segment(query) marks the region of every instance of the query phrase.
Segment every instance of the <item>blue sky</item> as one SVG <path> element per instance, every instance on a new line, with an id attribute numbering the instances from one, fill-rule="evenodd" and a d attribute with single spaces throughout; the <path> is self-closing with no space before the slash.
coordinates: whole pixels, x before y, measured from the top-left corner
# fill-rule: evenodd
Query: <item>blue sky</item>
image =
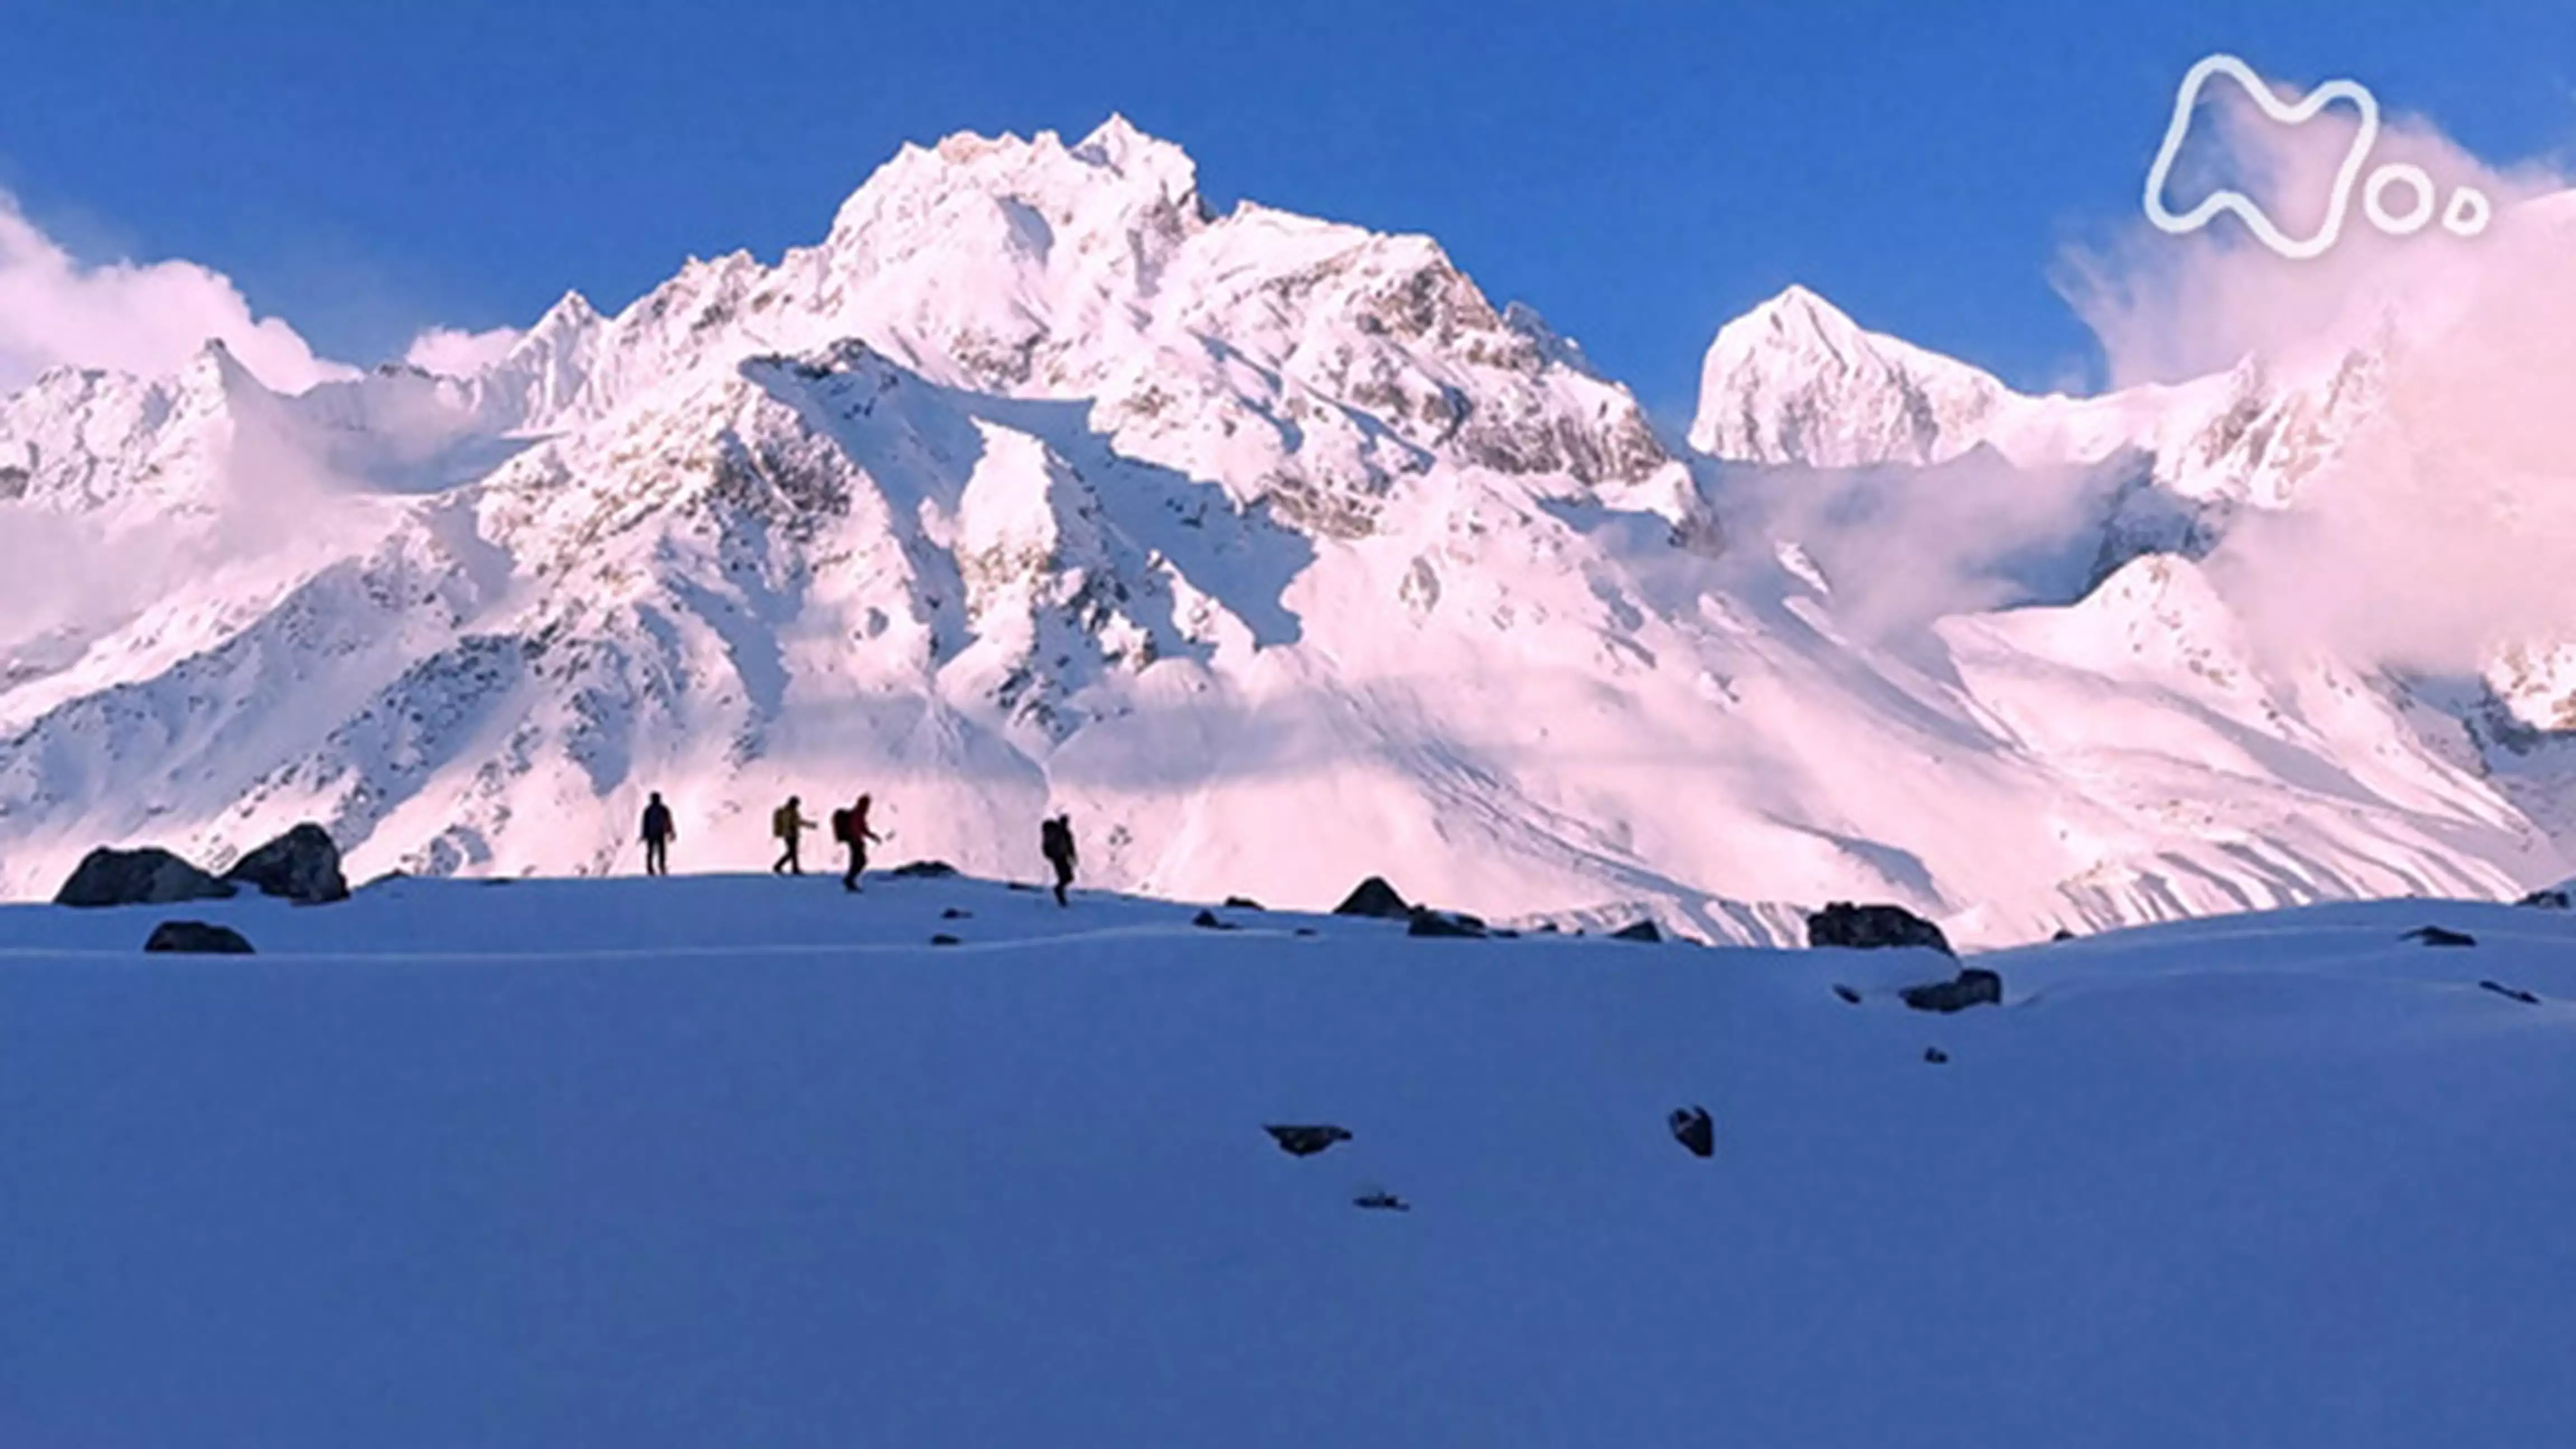
<path id="1" fill-rule="evenodd" d="M 1191 149 L 1208 192 L 1439 238 L 1494 297 L 1529 300 L 1664 414 L 1687 407 L 1699 352 L 1718 323 L 1794 279 L 1816 287 L 1872 326 L 1987 364 L 2023 386 L 2082 381 L 2091 367 L 2089 339 L 2048 281 L 2063 246 L 2128 223 L 2176 81 L 2199 55 L 2226 48 L 2291 81 L 2360 77 L 2393 109 L 2421 112 L 2490 160 L 2560 154 L 2576 141 L 2576 4 L 2061 4 L 2041 0 L 1868 5 L 1133 3 L 1027 7 L 955 0 L 933 6 L 627 3 L 353 5 L 12 0 L 0 19 L 0 182 L 41 226 L 85 258 L 185 256 L 223 271 L 331 354 L 364 362 L 395 353 L 421 326 L 526 323 L 567 286 L 618 307 L 694 254 L 748 247 L 764 257 L 821 235 L 838 200 L 902 142 L 960 129 L 1083 132 L 1113 109 Z"/>

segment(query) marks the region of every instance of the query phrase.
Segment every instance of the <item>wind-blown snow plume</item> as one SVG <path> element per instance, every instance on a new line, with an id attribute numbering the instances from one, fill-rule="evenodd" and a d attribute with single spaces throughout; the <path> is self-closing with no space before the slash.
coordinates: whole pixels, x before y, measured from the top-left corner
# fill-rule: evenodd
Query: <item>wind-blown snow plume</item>
<path id="1" fill-rule="evenodd" d="M 219 340 L 269 386 L 292 393 L 318 382 L 353 375 L 351 368 L 319 357 L 291 326 L 277 317 L 258 317 L 230 278 L 189 261 L 85 263 L 73 256 L 25 217 L 14 198 L 0 191 L 0 391 L 20 387 L 48 368 L 61 365 L 118 370 L 148 377 L 175 372 L 210 339 Z"/>
<path id="2" fill-rule="evenodd" d="M 2217 577 L 2272 648 L 2426 672 L 2473 673 L 2509 642 L 2576 639 L 2576 600 L 2562 583 L 2576 553 L 2576 438 L 2563 427 L 2563 391 L 2576 369 L 2576 200 L 2564 178 L 2538 167 L 2502 169 L 2483 163 L 2422 119 L 2398 117 L 2385 126 L 2372 160 L 2419 165 L 2444 195 L 2465 182 L 2497 199 L 2497 220 L 2483 235 L 2457 239 L 2436 226 L 2400 239 L 2354 223 L 2333 250 L 2312 261 L 2289 261 L 2221 226 L 2179 239 L 2138 227 L 2107 249 L 2070 253 L 2059 285 L 2098 336 L 2114 380 L 2166 379 L 2247 364 L 2259 375 L 2296 384 L 2317 378 L 2358 353 L 2377 358 L 2383 400 L 2375 415 L 2283 510 L 2244 518 L 2212 563 Z M 2242 102 L 2223 108 L 2205 174 L 2233 168 L 2288 209 L 2321 196 L 2352 132 L 2323 118 L 2294 130 L 2264 123 Z"/>
<path id="3" fill-rule="evenodd" d="M 403 362 L 431 373 L 458 378 L 468 377 L 506 359 L 525 334 L 519 329 L 505 326 L 474 332 L 444 327 L 429 327 L 415 337 L 404 355 Z"/>

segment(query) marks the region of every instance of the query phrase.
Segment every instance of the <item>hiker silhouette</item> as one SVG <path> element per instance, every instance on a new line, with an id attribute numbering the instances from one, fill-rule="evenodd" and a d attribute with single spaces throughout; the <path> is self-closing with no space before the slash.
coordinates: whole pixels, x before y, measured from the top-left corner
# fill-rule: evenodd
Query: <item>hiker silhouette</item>
<path id="1" fill-rule="evenodd" d="M 642 815 L 641 835 L 644 846 L 646 874 L 651 875 L 668 875 L 667 848 L 677 835 L 672 813 L 657 790 L 649 793 L 649 798 Z"/>
<path id="2" fill-rule="evenodd" d="M 1041 851 L 1055 873 L 1053 892 L 1059 906 L 1069 905 L 1068 888 L 1073 879 L 1078 857 L 1067 813 L 1060 813 L 1043 821 L 1041 828 Z"/>
<path id="3" fill-rule="evenodd" d="M 844 889 L 855 893 L 860 889 L 859 878 L 866 866 L 868 842 L 884 839 L 870 828 L 867 819 L 873 797 L 862 792 L 852 806 L 831 812 L 832 837 L 847 848 L 847 866 L 843 879 Z"/>
<path id="4" fill-rule="evenodd" d="M 774 874 L 802 874 L 800 852 L 802 832 L 815 827 L 816 823 L 801 816 L 801 798 L 792 795 L 772 813 L 773 835 L 782 842 L 783 851 L 772 867 Z"/>

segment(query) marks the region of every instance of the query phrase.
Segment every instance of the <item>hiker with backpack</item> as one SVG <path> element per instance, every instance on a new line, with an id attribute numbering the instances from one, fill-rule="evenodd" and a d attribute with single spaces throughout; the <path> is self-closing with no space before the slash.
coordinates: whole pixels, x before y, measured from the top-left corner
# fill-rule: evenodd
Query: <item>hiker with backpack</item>
<path id="1" fill-rule="evenodd" d="M 872 801 L 868 794 L 861 793 L 852 806 L 831 811 L 830 821 L 833 838 L 848 849 L 848 862 L 843 881 L 845 890 L 856 893 L 860 888 L 859 878 L 866 865 L 866 847 L 869 842 L 884 839 L 869 827 L 867 818 Z"/>
<path id="2" fill-rule="evenodd" d="M 676 839 L 676 827 L 671 813 L 658 791 L 651 792 L 641 820 L 641 835 L 644 846 L 645 868 L 648 875 L 668 875 L 667 849 L 670 842 Z"/>
<path id="3" fill-rule="evenodd" d="M 1067 891 L 1074 877 L 1077 855 L 1068 813 L 1060 813 L 1043 821 L 1041 829 L 1041 851 L 1055 873 L 1053 893 L 1060 907 L 1069 905 Z"/>
<path id="4" fill-rule="evenodd" d="M 801 797 L 791 795 L 786 802 L 773 812 L 773 835 L 783 843 L 783 853 L 773 865 L 773 874 L 802 874 L 800 852 L 802 832 L 815 827 L 816 823 L 801 817 Z"/>

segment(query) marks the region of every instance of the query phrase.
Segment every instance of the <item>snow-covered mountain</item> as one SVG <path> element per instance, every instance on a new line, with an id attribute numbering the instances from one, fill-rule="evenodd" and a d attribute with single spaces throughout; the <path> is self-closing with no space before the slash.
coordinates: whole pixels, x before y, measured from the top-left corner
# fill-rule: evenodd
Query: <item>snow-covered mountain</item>
<path id="1" fill-rule="evenodd" d="M 2106 399 L 2022 399 L 1973 369 L 1861 331 L 1812 294 L 1792 293 L 1721 332 L 1695 440 L 1754 471 L 1668 448 L 1629 395 L 1524 307 L 1496 308 L 1435 244 L 1246 205 L 1212 215 L 1184 152 L 1114 119 L 1084 140 L 954 137 L 881 167 L 811 248 L 698 262 L 612 316 L 567 295 L 500 360 L 464 379 L 395 367 L 281 398 L 214 349 L 175 380 L 57 371 L 0 405 L 0 524 L 136 587 L 12 610 L 0 632 L 0 889 L 45 894 L 92 844 L 153 839 L 220 863 L 298 818 L 322 820 L 369 872 L 601 872 L 618 868 L 647 788 L 679 806 L 683 866 L 761 864 L 770 805 L 875 791 L 896 852 L 1025 871 L 1043 811 L 1073 811 L 1092 878 L 1142 890 L 1326 904 L 1366 873 L 1485 915 L 1594 919 L 1634 904 L 1698 935 L 1769 940 L 1827 897 L 1893 897 L 1941 914 L 1969 939 L 2355 893 L 2501 894 L 2561 870 L 2548 835 L 2481 773 L 2469 727 L 2334 662 L 2259 658 L 2191 562 L 2233 509 L 2285 497 L 2367 402 L 2368 359 L 2324 394 L 2244 374 Z M 1869 465 L 1867 506 L 1891 508 L 1956 472 L 2079 522 L 2049 557 L 1980 558 L 1978 609 L 1887 626 L 1907 533 L 1844 529 L 1838 546 L 1751 529 L 1729 509 L 1794 473 Z"/>

